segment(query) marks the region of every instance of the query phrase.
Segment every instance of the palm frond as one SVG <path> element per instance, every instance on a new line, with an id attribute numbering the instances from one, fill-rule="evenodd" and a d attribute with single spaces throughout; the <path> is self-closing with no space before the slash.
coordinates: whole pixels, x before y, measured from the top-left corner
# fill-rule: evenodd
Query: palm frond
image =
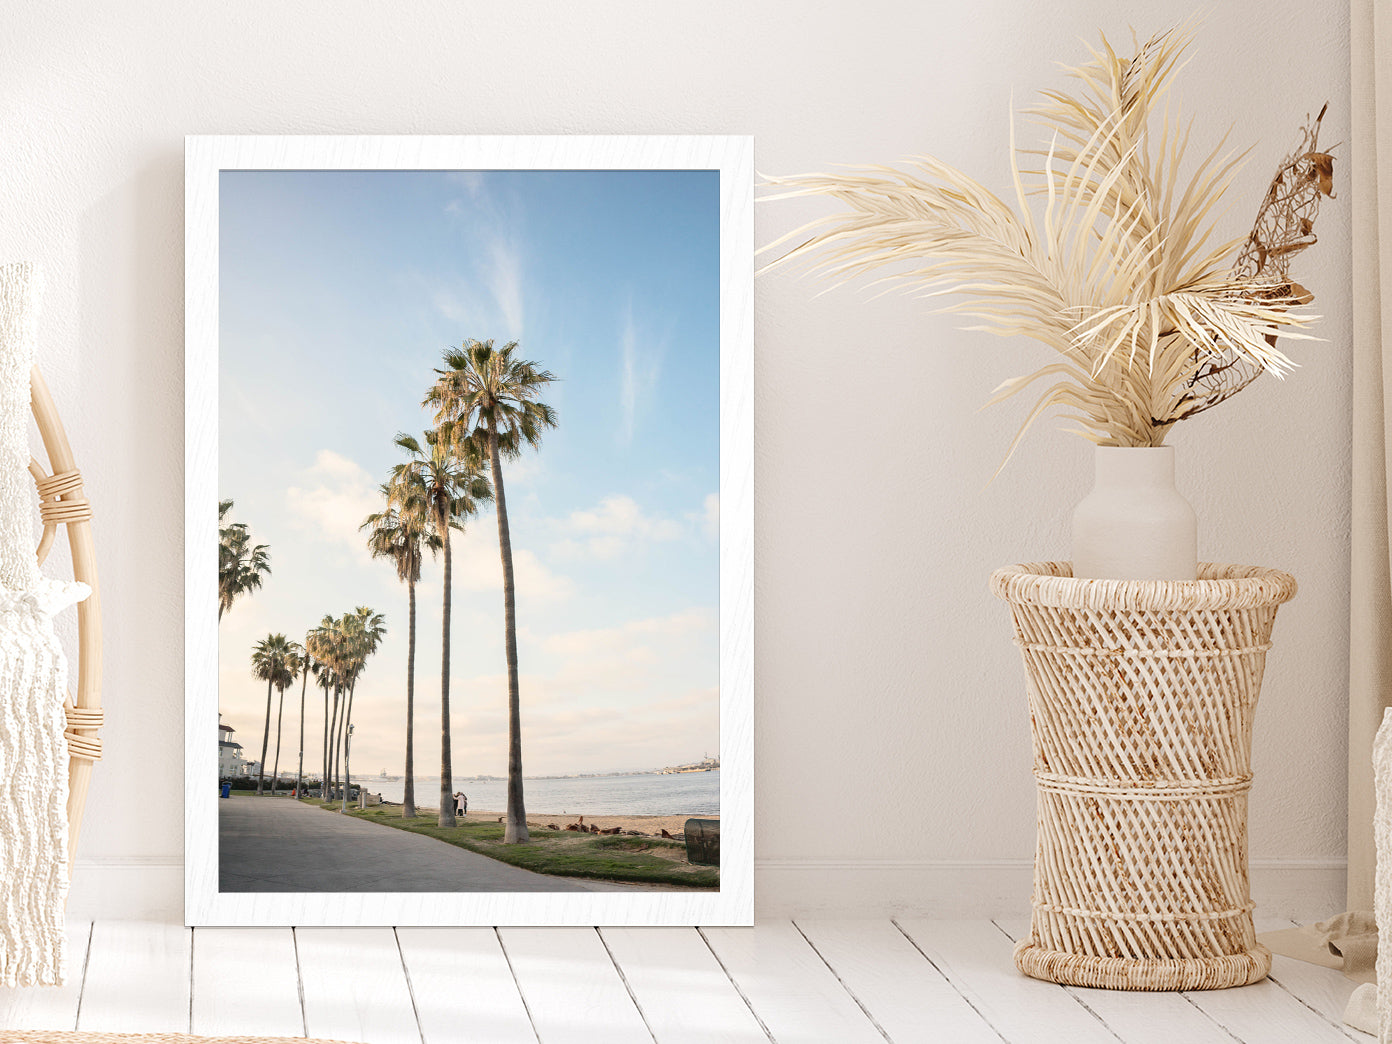
<path id="1" fill-rule="evenodd" d="M 875 165 L 843 168 L 840 172 L 764 178 L 766 201 L 824 195 L 846 208 L 796 228 L 759 250 L 774 255 L 761 272 L 793 264 L 836 287 L 879 271 L 871 287 L 898 286 L 944 304 L 939 310 L 975 319 L 966 329 L 1041 340 L 1068 360 L 1003 384 L 991 402 L 1010 397 L 1045 375 L 1061 378 L 1042 392 L 1011 446 L 1050 407 L 1064 408 L 1092 440 L 1113 445 L 1159 445 L 1173 424 L 1198 412 L 1194 382 L 1235 360 L 1281 377 L 1295 365 L 1276 345 L 1277 338 L 1312 339 L 1300 332 L 1318 317 L 1297 310 L 1305 302 L 1291 285 L 1238 274 L 1227 261 L 1242 240 L 1219 241 L 1214 220 L 1250 150 L 1231 149 L 1226 135 L 1189 171 L 1185 159 L 1195 122 L 1172 111 L 1166 99 L 1187 59 L 1194 26 L 1182 25 L 1135 43 L 1131 57 L 1121 55 L 1104 36 L 1089 61 L 1065 71 L 1077 84 L 1075 91 L 1049 90 L 1026 114 L 1050 130 L 1045 148 L 1020 149 L 1011 123 L 1013 205 L 970 176 L 934 157 L 918 157 L 900 167 Z M 1327 154 L 1305 164 L 1326 171 Z"/>

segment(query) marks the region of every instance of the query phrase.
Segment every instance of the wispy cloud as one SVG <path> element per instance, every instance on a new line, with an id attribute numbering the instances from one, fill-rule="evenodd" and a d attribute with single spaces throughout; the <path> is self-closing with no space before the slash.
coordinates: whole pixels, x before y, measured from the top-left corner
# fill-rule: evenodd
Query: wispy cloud
<path id="1" fill-rule="evenodd" d="M 631 303 L 625 307 L 621 332 L 622 366 L 620 400 L 622 422 L 621 437 L 625 444 L 631 443 L 635 425 L 637 398 L 636 363 L 636 332 L 633 321 Z"/>
<path id="2" fill-rule="evenodd" d="M 465 291 L 459 286 L 436 284 L 429 291 L 431 303 L 442 316 L 456 324 L 464 324 L 474 319 L 479 311 L 477 305 Z"/>
<path id="3" fill-rule="evenodd" d="M 480 262 L 469 275 L 455 273 L 442 276 L 436 273 L 411 272 L 405 277 L 422 287 L 425 296 L 438 314 L 463 331 L 463 336 L 495 337 L 499 342 L 522 339 L 526 318 L 526 283 L 521 249 L 504 238 L 489 239 L 482 248 L 489 258 L 488 262 Z"/>
<path id="4" fill-rule="evenodd" d="M 462 536 L 456 535 L 452 541 L 453 580 L 459 588 L 472 591 L 502 591 L 502 570 L 496 535 L 485 523 L 469 529 Z M 574 584 L 569 578 L 552 571 L 531 550 L 513 548 L 514 581 L 519 602 L 555 602 L 564 600 L 574 594 Z"/>
<path id="5" fill-rule="evenodd" d="M 711 493 L 706 496 L 703 505 L 703 512 L 701 518 L 702 531 L 708 539 L 717 539 L 719 535 L 719 521 L 720 509 L 719 494 Z"/>
<path id="6" fill-rule="evenodd" d="M 447 201 L 444 212 L 459 225 L 470 244 L 469 254 L 474 260 L 470 283 L 485 288 L 492 301 L 486 311 L 479 307 L 485 303 L 456 288 L 434 296 L 434 304 L 444 316 L 454 322 L 468 322 L 500 325 L 504 340 L 521 340 L 525 326 L 525 252 L 523 248 L 524 216 L 517 202 L 498 198 L 490 192 L 487 176 L 481 172 L 452 172 L 447 179 L 462 188 L 466 194 Z"/>
<path id="7" fill-rule="evenodd" d="M 568 631 L 551 635 L 544 640 L 543 647 L 548 652 L 570 661 L 619 660 L 630 662 L 660 662 L 652 646 L 669 653 L 671 643 L 691 636 L 711 632 L 716 624 L 715 615 L 710 609 L 695 607 L 671 615 L 634 620 L 615 627 Z"/>
<path id="8" fill-rule="evenodd" d="M 485 177 L 482 171 L 454 171 L 445 174 L 445 181 L 463 188 L 472 200 L 478 200 L 485 191 Z M 447 209 L 458 204 L 458 200 L 452 200 Z"/>
<path id="9" fill-rule="evenodd" d="M 313 465 L 302 473 L 302 484 L 290 487 L 286 490 L 286 500 L 291 520 L 300 528 L 321 535 L 327 540 L 348 545 L 368 559 L 365 540 L 358 528 L 366 516 L 381 507 L 376 485 L 365 469 L 352 460 L 328 448 L 318 452 Z"/>
<path id="10" fill-rule="evenodd" d="M 552 523 L 567 535 L 552 547 L 553 552 L 564 557 L 573 557 L 583 552 L 600 559 L 612 559 L 642 542 L 660 542 L 678 539 L 687 531 L 683 524 L 675 520 L 649 514 L 631 497 L 623 494 L 604 497 L 595 507 L 572 512 L 566 519 Z"/>
<path id="11" fill-rule="evenodd" d="M 501 316 L 507 340 L 518 340 L 522 339 L 525 316 L 521 252 L 517 243 L 502 235 L 489 236 L 488 250 L 491 260 L 485 276 Z"/>
<path id="12" fill-rule="evenodd" d="M 633 314 L 631 299 L 625 305 L 620 318 L 620 442 L 624 445 L 631 444 L 641 414 L 656 388 L 660 375 L 665 342 L 640 333 Z"/>

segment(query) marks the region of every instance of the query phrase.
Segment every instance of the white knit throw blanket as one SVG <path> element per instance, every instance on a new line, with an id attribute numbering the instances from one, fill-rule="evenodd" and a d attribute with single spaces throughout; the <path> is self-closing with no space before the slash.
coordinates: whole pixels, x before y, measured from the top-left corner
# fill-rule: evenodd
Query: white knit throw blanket
<path id="1" fill-rule="evenodd" d="M 61 583 L 39 575 L 33 530 L 37 496 L 27 469 L 29 460 L 30 372 L 35 356 L 35 273 L 30 263 L 0 265 L 0 986 L 57 985 L 64 981 L 65 963 L 63 917 L 68 886 L 67 757 L 64 705 L 67 683 L 66 659 L 53 628 L 53 615 L 90 593 L 83 583 Z"/>

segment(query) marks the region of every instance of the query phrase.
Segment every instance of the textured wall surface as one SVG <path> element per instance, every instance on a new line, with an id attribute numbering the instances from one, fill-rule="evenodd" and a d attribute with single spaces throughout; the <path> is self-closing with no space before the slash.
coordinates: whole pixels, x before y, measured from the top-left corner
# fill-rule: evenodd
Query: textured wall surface
<path id="1" fill-rule="evenodd" d="M 0 75 L 0 257 L 40 260 L 49 276 L 39 352 L 97 505 L 107 644 L 107 758 L 97 769 L 79 854 L 84 865 L 150 881 L 182 860 L 182 145 L 186 133 L 753 133 L 763 172 L 786 173 L 932 153 L 1006 189 L 1008 115 L 1039 88 L 1064 84 L 1055 61 L 1080 62 L 1099 28 L 1126 45 L 1131 24 L 1144 36 L 1191 14 L 1188 0 L 949 3 L 881 0 L 855 5 L 777 2 L 445 4 L 252 0 L 247 3 L 11 3 Z M 852 288 L 817 296 L 818 285 L 776 272 L 760 280 L 757 321 L 757 833 L 762 908 L 866 898 L 866 881 L 881 882 L 872 901 L 938 909 L 990 887 L 985 869 L 1026 865 L 1035 824 L 1021 665 L 985 578 L 1000 563 L 1067 555 L 1067 516 L 1090 482 L 1090 449 L 1045 420 L 990 485 L 1025 403 L 977 411 L 999 381 L 1043 364 L 1044 348 L 966 333 L 919 301 Z M 1279 616 L 1258 725 L 1251 851 L 1258 864 L 1336 872 L 1344 850 L 1348 500 L 1348 207 L 1345 198 L 1325 203 L 1319 243 L 1297 273 L 1316 292 L 1325 341 L 1292 349 L 1304 366 L 1283 383 L 1268 379 L 1175 433 L 1182 487 L 1199 511 L 1201 557 L 1280 566 L 1298 576 L 1301 593 Z M 1260 143 L 1237 183 L 1223 231 L 1243 235 L 1269 178 L 1307 113 L 1331 101 L 1324 142 L 1348 141 L 1347 28 L 1341 8 L 1323 22 L 1295 0 L 1215 5 L 1175 97 L 1195 117 L 1195 159 L 1232 124 L 1234 144 Z M 761 206 L 757 238 L 764 243 L 822 210 L 804 203 Z M 1344 197 L 1346 145 L 1335 173 Z"/>

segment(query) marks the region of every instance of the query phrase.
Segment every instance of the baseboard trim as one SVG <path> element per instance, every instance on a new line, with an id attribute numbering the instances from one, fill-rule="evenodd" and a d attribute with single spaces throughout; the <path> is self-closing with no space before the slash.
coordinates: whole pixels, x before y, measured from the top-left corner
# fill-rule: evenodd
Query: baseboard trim
<path id="1" fill-rule="evenodd" d="M 860 860 L 757 860 L 756 865 L 756 917 L 765 918 L 800 916 L 920 916 L 946 918 L 1015 917 L 1028 916 L 1033 864 L 1026 860 L 944 861 Z M 148 920 L 183 923 L 183 863 L 166 859 L 78 859 L 68 902 L 68 917 L 77 920 Z M 1251 865 L 1252 892 L 1259 917 L 1316 920 L 1344 910 L 1346 863 L 1342 860 L 1276 860 L 1254 860 Z"/>
<path id="2" fill-rule="evenodd" d="M 125 859 L 78 859 L 75 863 L 67 907 L 67 917 L 71 920 L 153 921 L 182 924 L 184 920 L 184 867 L 182 861 L 150 858 L 129 858 Z"/>
<path id="3" fill-rule="evenodd" d="M 862 860 L 858 861 L 756 860 L 756 918 L 774 918 L 804 916 L 914 916 L 941 918 L 1028 917 L 1033 873 L 1033 863 L 1027 860 L 939 861 Z M 1342 860 L 1274 860 L 1251 861 L 1252 893 L 1259 917 L 1316 920 L 1344 910 L 1346 862 Z"/>

